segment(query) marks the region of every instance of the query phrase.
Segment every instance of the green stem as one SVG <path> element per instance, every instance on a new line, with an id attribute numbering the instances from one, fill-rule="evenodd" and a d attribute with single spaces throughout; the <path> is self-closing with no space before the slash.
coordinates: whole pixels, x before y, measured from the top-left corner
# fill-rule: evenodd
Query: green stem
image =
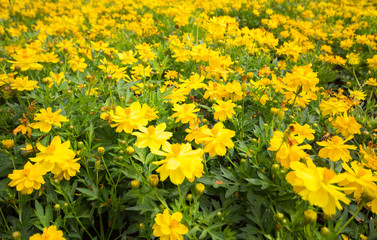
<path id="1" fill-rule="evenodd" d="M 364 204 L 364 201 L 362 201 L 360 205 L 358 207 L 354 214 L 353 214 L 351 218 L 348 219 L 348 220 L 341 228 L 337 233 L 336 235 L 339 235 L 342 231 L 356 216 L 362 208 Z"/>
<path id="2" fill-rule="evenodd" d="M 93 239 L 93 237 L 85 227 L 78 217 L 77 216 L 76 211 L 75 211 L 73 206 L 72 206 L 71 202 L 68 197 L 65 193 L 60 187 L 60 186 L 53 183 L 53 181 L 52 180 L 52 184 L 64 198 L 65 200 L 68 204 L 76 220 L 86 233 L 90 238 L 91 239 Z"/>
<path id="3" fill-rule="evenodd" d="M 115 186 L 115 184 L 108 169 L 105 161 L 103 157 L 103 155 L 101 155 L 101 159 L 104 165 L 108 175 L 109 175 L 109 177 L 113 186 Z"/>
<path id="4" fill-rule="evenodd" d="M 157 188 L 154 188 L 156 196 L 161 203 L 161 205 L 162 203 L 165 208 L 170 210 L 170 208 L 162 201 L 157 192 Z"/>
<path id="5" fill-rule="evenodd" d="M 356 75 L 355 68 L 353 65 L 353 74 L 358 84 L 360 90 L 362 88 L 360 83 Z"/>
<path id="6" fill-rule="evenodd" d="M 4 221 L 6 227 L 9 232 L 10 229 L 7 222 L 5 217 L 1 208 L 0 207 L 0 212 Z"/>

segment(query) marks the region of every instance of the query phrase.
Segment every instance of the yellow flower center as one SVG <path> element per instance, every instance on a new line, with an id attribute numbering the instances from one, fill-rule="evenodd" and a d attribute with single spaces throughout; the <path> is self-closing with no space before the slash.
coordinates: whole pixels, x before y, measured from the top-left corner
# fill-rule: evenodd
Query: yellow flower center
<path id="1" fill-rule="evenodd" d="M 178 221 L 174 220 L 172 220 L 170 224 L 170 227 L 173 228 L 177 227 L 179 225 Z"/>
<path id="2" fill-rule="evenodd" d="M 324 169 L 323 176 L 323 182 L 327 184 L 329 183 L 334 176 L 335 174 L 334 172 L 328 169 Z"/>
<path id="3" fill-rule="evenodd" d="M 48 147 L 47 145 L 46 152 L 51 153 L 52 153 L 56 150 L 56 146 L 54 145 L 49 145 Z"/>

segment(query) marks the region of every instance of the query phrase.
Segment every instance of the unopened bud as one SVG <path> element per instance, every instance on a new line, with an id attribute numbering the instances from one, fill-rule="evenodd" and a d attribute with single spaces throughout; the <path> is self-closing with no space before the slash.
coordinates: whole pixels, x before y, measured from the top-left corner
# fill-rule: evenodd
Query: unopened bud
<path id="1" fill-rule="evenodd" d="M 304 213 L 304 219 L 305 223 L 315 223 L 317 220 L 317 213 L 314 211 L 310 209 L 308 211 L 307 209 Z"/>
<path id="2" fill-rule="evenodd" d="M 134 190 L 135 189 L 139 188 L 140 184 L 141 183 L 137 180 L 132 180 L 131 182 L 131 186 Z"/>
<path id="3" fill-rule="evenodd" d="M 198 183 L 195 187 L 195 192 L 199 195 L 203 194 L 203 193 L 205 190 L 205 185 L 201 183 Z"/>
<path id="4" fill-rule="evenodd" d="M 154 174 L 153 174 L 149 176 L 149 184 L 154 187 L 155 187 L 157 186 L 159 182 L 159 178 L 158 175 Z"/>
<path id="5" fill-rule="evenodd" d="M 103 156 L 105 152 L 105 148 L 103 147 L 98 147 L 97 150 L 98 154 L 102 156 Z"/>
<path id="6" fill-rule="evenodd" d="M 126 149 L 126 153 L 131 156 L 132 155 L 134 154 L 135 150 L 132 146 L 128 146 Z"/>

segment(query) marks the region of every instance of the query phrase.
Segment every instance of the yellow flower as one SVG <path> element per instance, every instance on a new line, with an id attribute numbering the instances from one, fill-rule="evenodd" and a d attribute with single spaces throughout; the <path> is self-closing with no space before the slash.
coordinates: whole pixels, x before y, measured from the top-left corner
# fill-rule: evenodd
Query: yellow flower
<path id="1" fill-rule="evenodd" d="M 287 73 L 285 78 L 281 80 L 290 88 L 297 89 L 300 85 L 304 91 L 308 91 L 313 88 L 319 83 L 319 79 L 317 77 L 317 73 L 313 72 L 312 67 L 311 69 L 311 64 L 304 66 L 296 66 L 292 69 L 292 73 Z"/>
<path id="2" fill-rule="evenodd" d="M 321 207 L 327 215 L 331 216 L 336 213 L 336 209 L 343 210 L 339 200 L 349 205 L 350 201 L 343 192 L 339 192 L 343 189 L 334 185 L 334 184 L 344 180 L 345 176 L 343 175 L 337 175 L 331 170 L 326 168 L 320 167 L 317 168 L 310 158 L 306 165 L 300 162 L 292 162 L 291 167 L 293 171 L 287 174 L 286 179 L 293 187 L 294 191 L 305 200 L 309 201 L 310 204 Z"/>
<path id="3" fill-rule="evenodd" d="M 39 81 L 28 80 L 28 76 L 24 77 L 17 77 L 11 84 L 11 89 L 14 89 L 19 91 L 23 91 L 25 90 L 30 91 L 35 89 L 36 88 L 40 88 L 37 86 L 38 82 Z"/>
<path id="4" fill-rule="evenodd" d="M 377 79 L 373 78 L 370 78 L 364 83 L 371 86 L 377 86 Z"/>
<path id="5" fill-rule="evenodd" d="M 352 194 L 353 193 L 355 198 L 360 198 L 365 188 L 377 189 L 377 185 L 373 182 L 377 182 L 377 177 L 373 175 L 372 171 L 369 169 L 364 169 L 363 165 L 359 164 L 355 161 L 354 161 L 350 163 L 352 168 L 351 168 L 345 163 L 343 163 L 343 167 L 346 171 L 347 172 L 343 174 L 347 177 L 344 180 L 338 183 L 341 187 L 342 186 L 349 189 L 344 189 L 344 192 L 348 195 Z"/>
<path id="6" fill-rule="evenodd" d="M 182 80 L 179 81 L 181 81 L 183 86 L 186 87 L 191 90 L 191 89 L 195 89 L 202 88 L 206 87 L 206 84 L 203 83 L 203 80 L 206 78 L 203 76 L 198 75 L 200 74 L 195 73 L 194 75 L 190 76 L 191 77 L 187 80 L 180 79 Z"/>
<path id="7" fill-rule="evenodd" d="M 311 149 L 311 145 L 303 145 L 299 146 L 299 144 L 303 142 L 303 138 L 294 137 L 288 129 L 285 133 L 279 131 L 275 131 L 273 136 L 270 142 L 270 146 L 267 150 L 273 151 L 277 151 L 276 156 L 276 161 L 280 163 L 285 169 L 289 169 L 292 162 L 298 162 L 299 160 L 309 156 L 304 150 L 307 149 Z"/>
<path id="8" fill-rule="evenodd" d="M 42 235 L 38 233 L 30 237 L 29 240 L 65 240 L 65 238 L 63 238 L 63 232 L 59 230 L 57 230 L 57 227 L 53 225 L 52 226 L 43 228 L 43 233 Z"/>
<path id="9" fill-rule="evenodd" d="M 135 57 L 136 53 L 132 53 L 134 52 L 131 50 L 123 53 L 119 53 L 118 55 L 119 59 L 123 62 L 120 62 L 124 65 L 128 65 L 127 64 L 131 65 L 136 62 L 137 62 L 137 59 Z"/>
<path id="10" fill-rule="evenodd" d="M 317 144 L 324 147 L 319 151 L 318 156 L 324 158 L 328 158 L 332 161 L 337 161 L 341 159 L 345 162 L 348 162 L 351 158 L 348 148 L 349 149 L 355 150 L 357 147 L 353 145 L 345 145 L 344 143 L 350 140 L 353 137 L 348 137 L 348 138 L 344 140 L 338 136 L 333 136 L 332 138 L 325 141 L 318 142 Z"/>
<path id="11" fill-rule="evenodd" d="M 61 178 L 63 177 L 68 180 L 70 179 L 70 176 L 75 176 L 77 171 L 78 173 L 80 166 L 76 161 L 80 159 L 74 159 L 75 155 L 74 151 L 70 149 L 70 141 L 65 141 L 67 142 L 62 143 L 59 136 L 55 136 L 51 142 L 49 146 L 46 147 L 41 144 L 38 141 L 36 145 L 40 152 L 34 158 L 30 158 L 31 161 L 41 164 L 46 171 L 50 171 L 55 174 L 55 178 L 63 179 Z"/>
<path id="12" fill-rule="evenodd" d="M 322 100 L 320 104 L 320 109 L 322 113 L 324 116 L 329 115 L 334 115 L 338 113 L 346 112 L 350 107 L 345 101 L 336 99 L 337 98 L 331 98 L 328 100 Z"/>
<path id="13" fill-rule="evenodd" d="M 147 128 L 140 126 L 138 128 L 140 132 L 135 132 L 131 135 L 133 135 L 137 136 L 137 142 L 134 144 L 139 148 L 144 148 L 146 147 L 158 149 L 172 136 L 172 133 L 163 131 L 166 129 L 166 125 L 167 124 L 163 123 L 158 125 L 156 126 L 158 127 L 150 126 Z"/>
<path id="14" fill-rule="evenodd" d="M 176 117 L 177 118 L 175 122 L 179 122 L 180 120 L 182 123 L 186 123 L 197 120 L 196 119 L 197 117 L 198 116 L 194 113 L 199 111 L 199 109 L 194 108 L 197 106 L 193 103 L 189 104 L 181 104 L 183 105 L 175 104 L 173 106 L 173 111 L 177 112 L 173 114 L 172 117 Z"/>
<path id="15" fill-rule="evenodd" d="M 123 108 L 119 106 L 116 107 L 115 112 L 110 112 L 110 120 L 116 123 L 112 124 L 111 123 L 111 127 L 117 127 L 115 131 L 119 132 L 123 131 L 127 133 L 131 133 L 134 129 L 138 128 L 139 125 L 144 126 L 148 124 L 148 120 L 145 117 L 145 108 L 143 109 L 139 102 L 133 102 L 129 107 L 125 108 Z"/>
<path id="16" fill-rule="evenodd" d="M 204 142 L 205 147 L 203 151 L 208 152 L 211 157 L 214 157 L 216 154 L 220 156 L 224 156 L 226 153 L 226 147 L 230 148 L 229 149 L 234 147 L 234 142 L 230 139 L 235 136 L 235 132 L 231 130 L 227 129 L 225 129 L 223 124 L 220 122 L 216 124 L 215 124 L 213 128 L 211 129 L 205 129 L 203 134 L 208 135 L 202 139 Z"/>
<path id="17" fill-rule="evenodd" d="M 39 164 L 38 163 L 33 165 L 29 162 L 28 161 L 25 165 L 23 170 L 13 170 L 13 173 L 8 175 L 8 177 L 12 180 L 9 184 L 10 188 L 16 186 L 17 191 L 21 191 L 22 194 L 31 194 L 35 188 L 37 191 L 42 186 L 40 185 L 45 183 L 45 182 L 42 175 L 46 174 L 46 170 Z"/>
<path id="18" fill-rule="evenodd" d="M 376 70 L 377 68 L 377 55 L 374 55 L 371 59 L 367 59 L 367 61 L 371 70 Z"/>
<path id="19" fill-rule="evenodd" d="M 169 210 L 165 209 L 162 215 L 161 213 L 160 213 L 156 215 L 155 219 L 155 223 L 152 228 L 153 228 L 153 233 L 156 237 L 160 237 L 161 240 L 183 240 L 183 236 L 182 235 L 186 234 L 188 232 L 188 228 L 184 225 L 179 222 L 181 221 L 183 216 L 180 212 L 176 212 L 171 215 L 169 214 Z"/>
<path id="20" fill-rule="evenodd" d="M 347 138 L 354 135 L 355 134 L 360 134 L 360 131 L 361 125 L 357 123 L 357 122 L 354 117 L 351 117 L 347 116 L 347 113 L 345 113 L 344 116 L 337 116 L 337 118 L 333 121 L 331 122 L 334 127 L 336 128 L 336 132 L 339 133 L 340 133 L 345 137 Z"/>
<path id="21" fill-rule="evenodd" d="M 293 132 L 291 133 L 294 135 L 298 135 L 294 137 L 298 140 L 297 141 L 301 143 L 305 139 L 310 140 L 314 140 L 314 135 L 312 134 L 316 132 L 313 129 L 312 130 L 308 124 L 306 124 L 302 126 L 299 124 L 297 123 L 292 125 L 294 128 Z"/>
<path id="22" fill-rule="evenodd" d="M 70 64 L 72 71 L 76 72 L 77 71 L 84 72 L 84 70 L 87 66 L 86 62 L 85 64 L 85 59 L 83 58 L 78 57 L 80 56 L 75 56 L 70 60 L 67 62 Z"/>
<path id="23" fill-rule="evenodd" d="M 153 162 L 153 164 L 158 165 L 162 165 L 156 171 L 160 173 L 161 181 L 163 181 L 168 177 L 170 177 L 171 182 L 177 185 L 181 184 L 185 178 L 191 182 L 196 178 L 194 177 L 200 178 L 203 172 L 202 155 L 203 153 L 201 149 L 192 150 L 190 143 L 182 144 L 175 144 L 171 145 L 169 142 L 165 142 L 165 143 L 162 147 L 162 151 L 155 149 L 151 149 L 152 153 L 158 155 L 167 157 L 161 161 Z"/>
<path id="24" fill-rule="evenodd" d="M 5 140 L 1 141 L 1 142 L 5 149 L 10 150 L 14 147 L 15 143 L 14 145 L 14 140 L 10 139 Z"/>
<path id="25" fill-rule="evenodd" d="M 231 102 L 233 101 L 230 100 L 226 102 L 225 102 L 221 100 L 217 100 L 216 104 L 213 105 L 213 107 L 215 111 L 214 115 L 214 119 L 221 121 L 225 121 L 228 118 L 232 118 L 233 114 L 235 114 L 235 111 L 232 109 L 237 105 Z"/>
<path id="26" fill-rule="evenodd" d="M 41 61 L 40 57 L 35 49 L 27 48 L 26 49 L 22 49 L 18 50 L 16 54 L 12 55 L 12 57 L 16 60 L 14 61 L 7 61 L 11 63 L 12 63 L 11 69 L 14 70 L 17 66 L 19 67 L 21 71 L 25 71 L 29 69 L 34 70 L 42 70 L 43 66 L 42 65 L 38 63 L 36 63 Z"/>
<path id="27" fill-rule="evenodd" d="M 56 127 L 61 127 L 61 122 L 66 122 L 69 120 L 64 116 L 58 114 L 62 111 L 59 108 L 56 112 L 52 112 L 51 106 L 46 109 L 40 109 L 41 113 L 37 113 L 35 117 L 34 118 L 35 121 L 40 121 L 38 122 L 32 123 L 30 126 L 35 129 L 40 129 L 41 132 L 45 132 L 46 133 L 50 131 L 53 125 L 58 126 Z"/>
<path id="28" fill-rule="evenodd" d="M 358 100 L 365 100 L 366 94 L 364 92 L 357 90 L 355 91 L 350 91 L 351 95 L 351 97 L 353 97 Z"/>

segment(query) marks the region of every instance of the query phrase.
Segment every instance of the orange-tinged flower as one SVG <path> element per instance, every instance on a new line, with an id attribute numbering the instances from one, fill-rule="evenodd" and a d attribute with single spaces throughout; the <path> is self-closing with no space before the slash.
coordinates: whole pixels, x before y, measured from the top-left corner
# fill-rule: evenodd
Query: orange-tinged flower
<path id="1" fill-rule="evenodd" d="M 65 240 L 65 238 L 63 236 L 63 232 L 59 230 L 57 230 L 57 227 L 53 225 L 52 226 L 43 228 L 43 232 L 42 235 L 38 233 L 30 237 L 29 240 Z"/>
<path id="2" fill-rule="evenodd" d="M 16 186 L 17 191 L 21 191 L 22 194 L 31 194 L 35 188 L 36 190 L 40 189 L 41 185 L 45 183 L 43 176 L 46 172 L 42 165 L 38 164 L 38 163 L 33 165 L 31 162 L 27 162 L 25 165 L 23 170 L 13 170 L 13 173 L 8 175 L 8 176 L 12 181 L 8 184 L 11 188 L 12 187 Z"/>
<path id="3" fill-rule="evenodd" d="M 162 148 L 163 151 L 151 148 L 152 153 L 158 155 L 165 156 L 165 159 L 152 163 L 158 165 L 162 165 L 156 170 L 160 175 L 161 181 L 163 181 L 168 177 L 170 177 L 171 182 L 177 185 L 181 184 L 186 177 L 191 183 L 195 178 L 195 177 L 199 178 L 202 176 L 203 170 L 202 156 L 203 152 L 201 149 L 192 150 L 190 143 L 182 144 L 170 144 L 169 142 L 165 142 Z"/>
<path id="4" fill-rule="evenodd" d="M 38 85 L 37 87 L 38 81 L 28 80 L 28 76 L 25 77 L 17 77 L 11 84 L 11 89 L 14 89 L 19 91 L 23 91 L 25 90 L 30 91 L 40 87 Z"/>
<path id="5" fill-rule="evenodd" d="M 300 162 L 291 162 L 291 169 L 294 171 L 287 173 L 286 179 L 293 187 L 294 191 L 305 200 L 309 201 L 310 204 L 321 207 L 327 215 L 331 216 L 336 213 L 336 208 L 342 211 L 341 201 L 347 204 L 351 203 L 345 194 L 341 192 L 342 188 L 335 186 L 334 184 L 342 181 L 347 177 L 342 174 L 337 175 L 330 169 L 315 166 L 311 159 L 309 159 L 306 165 Z"/>
<path id="6" fill-rule="evenodd" d="M 219 122 L 211 129 L 205 129 L 203 133 L 207 136 L 202 139 L 204 141 L 204 145 L 205 145 L 204 151 L 210 153 L 208 154 L 212 157 L 216 156 L 216 154 L 220 156 L 224 156 L 226 153 L 226 147 L 230 148 L 229 149 L 234 147 L 234 142 L 230 139 L 235 136 L 235 132 L 231 130 L 224 128 L 224 125 L 220 122 Z"/>
<path id="7" fill-rule="evenodd" d="M 61 122 L 66 122 L 69 120 L 64 116 L 58 114 L 62 111 L 59 108 L 56 112 L 52 112 L 51 106 L 46 109 L 40 109 L 40 113 L 37 113 L 35 117 L 34 116 L 34 120 L 39 122 L 32 123 L 30 126 L 35 129 L 40 129 L 41 132 L 45 132 L 45 133 L 49 132 L 52 128 L 52 124 L 58 127 L 61 127 Z"/>
<path id="8" fill-rule="evenodd" d="M 360 134 L 360 131 L 361 125 L 357 123 L 357 122 L 354 117 L 350 117 L 346 114 L 348 113 L 344 113 L 344 116 L 337 116 L 337 118 L 333 121 L 331 122 L 334 127 L 336 128 L 336 132 L 339 133 L 340 133 L 345 137 L 347 138 L 354 135 L 355 134 Z"/>
<path id="9" fill-rule="evenodd" d="M 186 234 L 188 232 L 188 228 L 184 225 L 179 222 L 181 221 L 183 216 L 180 212 L 176 212 L 171 215 L 170 214 L 168 209 L 165 209 L 162 215 L 161 213 L 160 213 L 156 215 L 155 219 L 155 223 L 152 228 L 153 228 L 153 233 L 156 237 L 160 237 L 161 240 L 183 240 L 183 236 L 182 235 Z"/>
<path id="10" fill-rule="evenodd" d="M 317 142 L 317 144 L 324 147 L 319 151 L 318 156 L 324 158 L 328 158 L 332 161 L 337 161 L 341 159 L 345 162 L 348 162 L 351 158 L 350 153 L 348 149 L 350 149 L 355 150 L 357 147 L 353 145 L 349 145 L 343 144 L 348 141 L 353 137 L 351 136 L 344 140 L 341 137 L 337 136 L 333 136 L 332 138 L 325 141 Z"/>
<path id="11" fill-rule="evenodd" d="M 140 126 L 138 128 L 140 132 L 135 132 L 131 134 L 137 136 L 137 142 L 134 144 L 139 148 L 143 148 L 147 147 L 152 148 L 159 149 L 173 134 L 169 132 L 163 132 L 166 128 L 166 124 L 165 123 L 161 123 L 155 127 L 154 126 L 150 126 L 147 128 Z"/>

